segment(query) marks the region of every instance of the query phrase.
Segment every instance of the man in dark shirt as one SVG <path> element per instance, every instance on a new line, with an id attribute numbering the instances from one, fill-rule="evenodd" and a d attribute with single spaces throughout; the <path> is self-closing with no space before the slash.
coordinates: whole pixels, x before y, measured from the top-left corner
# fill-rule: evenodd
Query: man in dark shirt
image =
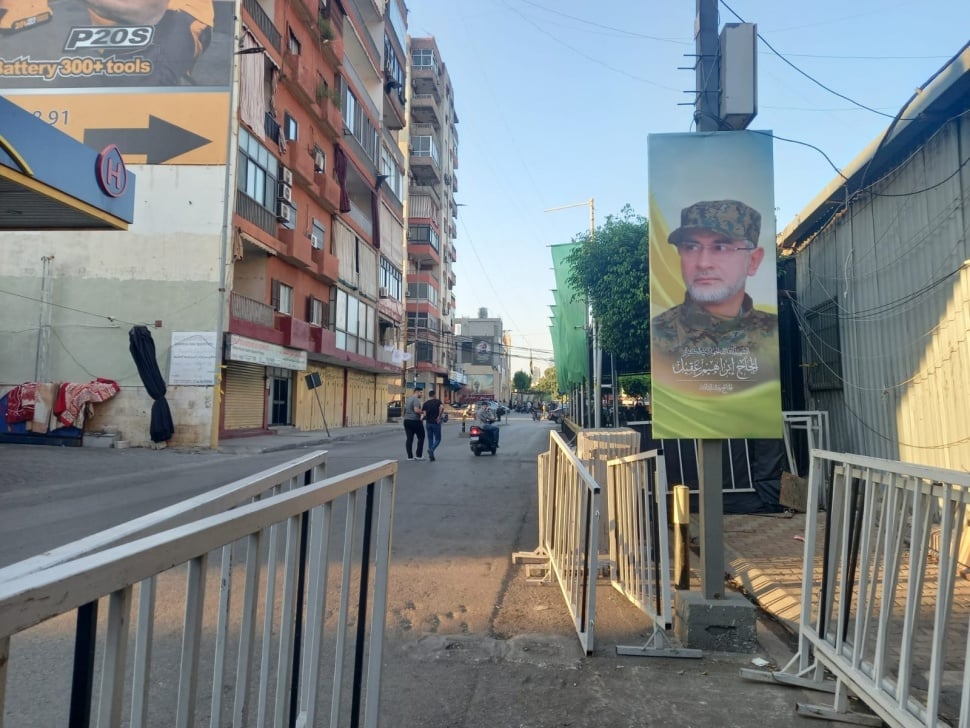
<path id="1" fill-rule="evenodd" d="M 402 418 L 403 424 L 406 434 L 406 448 L 407 458 L 410 462 L 415 459 L 413 448 L 414 437 L 417 437 L 417 460 L 422 460 L 425 437 L 425 432 L 421 422 L 421 418 L 423 413 L 421 399 L 421 390 L 415 388 L 411 396 L 407 398 Z"/>
<path id="2" fill-rule="evenodd" d="M 443 407 L 442 402 L 437 398 L 433 389 L 428 391 L 429 397 L 424 403 L 422 407 L 427 434 L 428 444 L 428 453 L 430 461 L 435 461 L 435 451 L 441 440 L 441 418 Z"/>

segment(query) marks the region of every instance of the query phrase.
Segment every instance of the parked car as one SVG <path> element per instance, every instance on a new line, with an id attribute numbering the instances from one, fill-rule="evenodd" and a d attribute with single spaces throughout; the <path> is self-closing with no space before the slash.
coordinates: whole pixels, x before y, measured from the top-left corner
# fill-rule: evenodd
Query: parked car
<path id="1" fill-rule="evenodd" d="M 387 408 L 387 416 L 389 419 L 396 418 L 400 418 L 402 415 L 402 403 L 399 399 L 388 403 Z"/>

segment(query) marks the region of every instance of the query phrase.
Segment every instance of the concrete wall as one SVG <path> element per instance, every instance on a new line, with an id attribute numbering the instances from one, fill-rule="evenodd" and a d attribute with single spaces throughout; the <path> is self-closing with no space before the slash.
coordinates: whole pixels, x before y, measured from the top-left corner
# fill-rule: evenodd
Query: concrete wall
<path id="1" fill-rule="evenodd" d="M 96 407 L 96 414 L 85 429 L 107 424 L 117 427 L 126 439 L 147 441 L 149 403 L 128 348 L 128 332 L 134 324 L 148 325 L 155 342 L 160 370 L 167 381 L 172 332 L 181 331 L 215 331 L 224 296 L 219 292 L 220 253 L 222 242 L 225 167 L 131 166 L 137 177 L 135 221 L 128 231 L 77 231 L 5 233 L 0 263 L 0 298 L 0 385 L 12 385 L 34 380 L 84 382 L 100 377 L 116 380 L 123 389 L 115 398 Z M 176 426 L 175 444 L 209 446 L 213 387 L 182 387 L 170 392 L 169 400 Z M 49 329 L 47 354 L 38 369 L 37 354 L 43 314 Z M 47 275 L 51 305 L 46 312 L 40 302 L 45 275 L 43 257 L 50 257 Z"/>

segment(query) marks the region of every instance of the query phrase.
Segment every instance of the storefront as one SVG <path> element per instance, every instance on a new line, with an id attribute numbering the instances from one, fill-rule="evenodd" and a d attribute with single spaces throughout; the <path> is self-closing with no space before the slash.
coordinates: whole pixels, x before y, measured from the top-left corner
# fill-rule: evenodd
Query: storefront
<path id="1" fill-rule="evenodd" d="M 307 352 L 228 333 L 225 339 L 225 362 L 222 434 L 228 437 L 260 431 L 276 426 L 293 425 L 294 400 L 297 375 L 307 369 Z"/>

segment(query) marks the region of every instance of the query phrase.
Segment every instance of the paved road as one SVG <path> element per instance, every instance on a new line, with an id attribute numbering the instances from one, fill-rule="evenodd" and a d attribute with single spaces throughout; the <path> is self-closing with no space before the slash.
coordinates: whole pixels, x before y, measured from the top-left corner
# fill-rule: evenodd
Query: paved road
<path id="1" fill-rule="evenodd" d="M 819 726 L 793 714 L 798 692 L 737 679 L 738 667 L 749 665 L 753 655 L 715 654 L 698 661 L 615 656 L 616 645 L 641 645 L 650 633 L 647 618 L 607 585 L 598 586 L 595 654 L 584 656 L 558 587 L 530 585 L 523 568 L 511 564 L 510 553 L 536 546 L 535 455 L 547 448 L 550 426 L 522 415 L 504 424 L 499 456 L 472 457 L 455 421 L 446 426 L 437 462 L 401 462 L 396 496 L 382 703 L 382 728 L 446 728 L 644 726 Z M 295 451 L 245 455 L 138 450 L 46 449 L 0 446 L 0 550 L 6 563 L 295 456 Z M 38 703 L 31 679 L 17 672 L 26 664 L 50 681 L 65 669 L 50 663 L 67 656 L 44 640 L 46 659 L 36 659 L 27 639 L 12 655 L 5 726 L 63 725 L 52 705 Z M 403 429 L 388 428 L 363 438 L 342 440 L 329 446 L 328 472 L 334 474 L 379 460 L 404 456 Z M 779 664 L 788 658 L 787 648 L 765 631 L 762 657 Z M 159 671 L 158 680 L 170 683 L 171 675 Z"/>

